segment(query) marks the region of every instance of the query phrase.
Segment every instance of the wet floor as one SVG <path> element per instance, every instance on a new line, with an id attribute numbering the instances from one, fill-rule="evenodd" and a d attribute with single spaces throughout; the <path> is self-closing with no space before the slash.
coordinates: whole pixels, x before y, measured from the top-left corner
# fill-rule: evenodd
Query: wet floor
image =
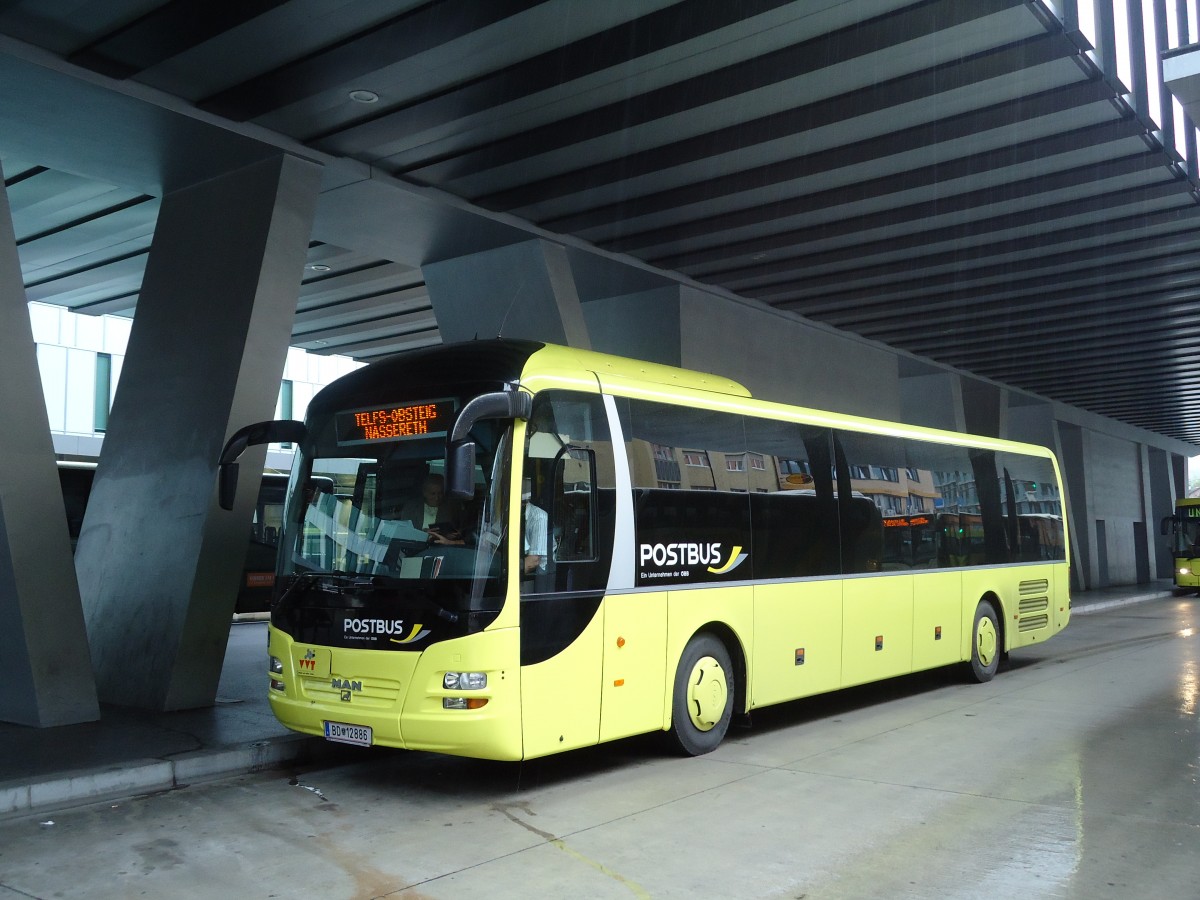
<path id="1" fill-rule="evenodd" d="M 520 766 L 397 752 L 364 752 L 361 762 L 327 769 L 247 776 L 138 799 L 0 822 L 0 898 L 216 897 L 591 898 L 1200 898 L 1200 600 L 1168 600 L 1077 617 L 1068 630 L 1042 646 L 1017 653 L 993 683 L 973 686 L 943 671 L 756 712 L 752 729 L 734 732 L 716 753 L 696 759 L 671 758 L 656 740 L 638 739 Z"/>

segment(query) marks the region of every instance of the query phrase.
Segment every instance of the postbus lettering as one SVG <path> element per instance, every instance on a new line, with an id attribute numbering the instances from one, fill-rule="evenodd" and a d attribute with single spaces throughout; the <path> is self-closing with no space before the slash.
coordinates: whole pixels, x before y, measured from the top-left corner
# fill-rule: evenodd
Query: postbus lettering
<path id="1" fill-rule="evenodd" d="M 665 544 L 661 543 L 640 545 L 640 566 L 645 568 L 652 563 L 657 567 L 685 565 L 713 565 L 721 560 L 721 546 L 720 542 L 706 543 L 681 542 Z"/>
<path id="2" fill-rule="evenodd" d="M 346 618 L 343 622 L 343 633 L 382 635 L 399 635 L 403 633 L 404 619 L 352 618 Z"/>

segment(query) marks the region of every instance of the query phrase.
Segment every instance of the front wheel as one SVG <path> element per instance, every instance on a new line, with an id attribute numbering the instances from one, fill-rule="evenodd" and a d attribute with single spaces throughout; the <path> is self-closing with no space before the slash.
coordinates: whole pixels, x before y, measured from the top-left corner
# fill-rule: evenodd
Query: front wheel
<path id="1" fill-rule="evenodd" d="M 998 670 L 1002 649 L 997 614 L 991 602 L 987 600 L 981 600 L 976 610 L 972 632 L 972 648 L 970 666 L 971 674 L 976 681 L 983 683 L 992 680 Z"/>
<path id="2" fill-rule="evenodd" d="M 676 671 L 673 692 L 671 735 L 681 753 L 694 756 L 711 752 L 721 743 L 731 721 L 734 698 L 734 676 L 730 657 L 725 645 L 712 634 L 703 633 L 693 637 L 686 646 Z"/>

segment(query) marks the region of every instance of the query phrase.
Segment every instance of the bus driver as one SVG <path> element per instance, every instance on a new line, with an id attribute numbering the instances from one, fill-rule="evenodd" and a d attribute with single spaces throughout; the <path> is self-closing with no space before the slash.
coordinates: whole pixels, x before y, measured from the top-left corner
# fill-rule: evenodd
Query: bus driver
<path id="1" fill-rule="evenodd" d="M 527 478 L 523 480 L 522 499 L 524 526 L 524 544 L 523 575 L 529 575 L 546 572 L 548 520 L 547 513 L 539 507 L 531 503 L 531 480 Z"/>

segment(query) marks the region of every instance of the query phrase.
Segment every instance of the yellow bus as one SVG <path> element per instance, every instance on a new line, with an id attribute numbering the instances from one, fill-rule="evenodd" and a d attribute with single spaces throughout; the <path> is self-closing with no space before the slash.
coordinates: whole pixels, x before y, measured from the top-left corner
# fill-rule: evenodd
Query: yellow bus
<path id="1" fill-rule="evenodd" d="M 221 504 L 231 509 L 237 457 L 247 444 L 293 440 L 298 447 L 284 519 L 269 633 L 268 697 L 277 718 L 290 729 L 336 741 L 505 760 L 526 759 L 661 730 L 687 755 L 717 748 L 732 720 L 763 706 L 927 669 L 959 665 L 970 679 L 990 681 L 1007 652 L 1044 640 L 1065 627 L 1070 615 L 1066 537 L 1056 459 L 1044 448 L 757 401 L 741 385 L 721 377 L 548 344 L 500 340 L 457 344 L 392 358 L 346 375 L 313 398 L 305 422 L 260 422 L 234 434 L 221 457 Z M 1053 540 L 1031 540 L 1021 516 L 1053 519 Z M 336 483 L 332 493 L 296 488 L 316 476 Z M 932 523 L 954 533 L 943 540 L 916 533 Z"/>
<path id="2" fill-rule="evenodd" d="M 1169 535 L 1171 539 L 1170 551 L 1174 562 L 1173 575 L 1175 590 L 1179 593 L 1200 590 L 1200 498 L 1178 498 L 1175 503 L 1174 515 L 1162 519 L 1161 529 L 1162 535 Z"/>

